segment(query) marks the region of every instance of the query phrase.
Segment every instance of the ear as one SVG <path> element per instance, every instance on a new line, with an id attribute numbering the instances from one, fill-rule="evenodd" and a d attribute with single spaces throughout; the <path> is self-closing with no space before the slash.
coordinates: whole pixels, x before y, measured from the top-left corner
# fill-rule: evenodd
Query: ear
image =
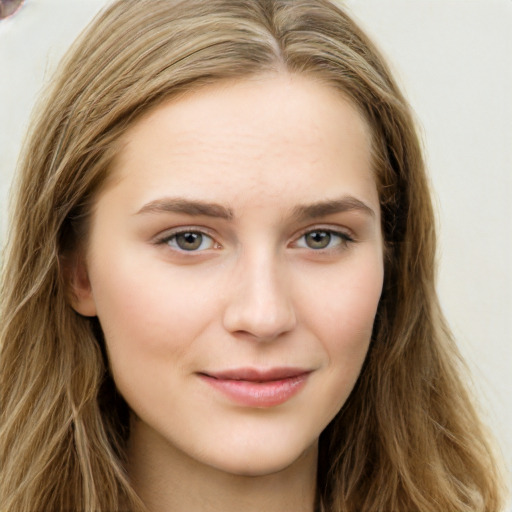
<path id="1" fill-rule="evenodd" d="M 68 293 L 68 299 L 73 309 L 81 315 L 88 317 L 93 317 L 97 315 L 95 301 L 93 296 L 91 284 L 89 278 L 87 267 L 84 256 L 75 254 L 67 259 L 66 257 L 62 263 L 63 271 Z"/>

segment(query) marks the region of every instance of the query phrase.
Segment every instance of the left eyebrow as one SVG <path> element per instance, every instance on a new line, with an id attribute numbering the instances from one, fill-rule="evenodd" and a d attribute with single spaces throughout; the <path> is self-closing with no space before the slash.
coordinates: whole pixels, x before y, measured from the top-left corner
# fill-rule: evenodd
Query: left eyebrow
<path id="1" fill-rule="evenodd" d="M 298 206 L 293 209 L 292 215 L 299 220 L 309 220 L 338 213 L 354 211 L 360 212 L 373 218 L 376 218 L 376 213 L 372 208 L 362 201 L 352 196 L 347 196 L 337 199 L 317 202 L 307 205 L 302 205 Z"/>

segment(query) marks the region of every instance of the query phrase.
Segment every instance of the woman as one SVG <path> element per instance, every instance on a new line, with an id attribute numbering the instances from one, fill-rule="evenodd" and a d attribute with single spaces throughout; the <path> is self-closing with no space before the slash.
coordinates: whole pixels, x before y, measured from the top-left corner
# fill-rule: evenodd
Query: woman
<path id="1" fill-rule="evenodd" d="M 268 510 L 379 511 L 500 510 L 503 505 L 499 474 L 485 433 L 459 375 L 458 355 L 440 312 L 434 288 L 435 225 L 421 153 L 408 107 L 374 46 L 344 13 L 327 1 L 132 0 L 114 3 L 91 25 L 68 54 L 34 124 L 22 164 L 2 282 L 0 486 L 1 510 Z"/>

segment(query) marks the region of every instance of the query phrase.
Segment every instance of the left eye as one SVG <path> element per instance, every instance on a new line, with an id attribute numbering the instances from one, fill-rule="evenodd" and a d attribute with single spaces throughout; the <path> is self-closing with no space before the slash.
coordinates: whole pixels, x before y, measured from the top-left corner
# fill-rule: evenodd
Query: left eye
<path id="1" fill-rule="evenodd" d="M 214 240 L 209 236 L 204 233 L 196 231 L 182 231 L 184 232 L 176 233 L 167 237 L 161 241 L 173 248 L 182 251 L 192 252 L 205 250 L 213 248 L 215 244 Z"/>
<path id="2" fill-rule="evenodd" d="M 297 241 L 295 245 L 301 248 L 307 248 L 315 250 L 320 250 L 334 248 L 345 244 L 352 240 L 346 235 L 328 230 L 313 230 L 302 235 Z"/>

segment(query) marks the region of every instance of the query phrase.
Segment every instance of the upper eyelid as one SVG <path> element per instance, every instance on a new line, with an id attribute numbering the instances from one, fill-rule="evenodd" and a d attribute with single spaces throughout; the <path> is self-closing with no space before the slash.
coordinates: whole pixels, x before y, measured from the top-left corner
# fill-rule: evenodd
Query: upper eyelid
<path id="1" fill-rule="evenodd" d="M 313 230 L 308 230 L 304 232 L 300 235 L 296 237 L 292 240 L 291 244 L 296 244 L 303 238 L 310 233 L 319 232 L 326 232 L 331 234 L 341 239 L 343 244 L 354 242 L 356 241 L 352 236 L 340 230 L 328 229 L 311 229 Z"/>
<path id="2" fill-rule="evenodd" d="M 222 246 L 215 237 L 209 234 L 203 229 L 196 229 L 186 227 L 182 229 L 177 228 L 165 230 L 163 231 L 152 239 L 152 244 L 159 247 L 165 246 L 165 247 L 169 246 L 169 250 L 178 253 L 186 254 L 190 257 L 194 255 L 198 257 L 206 251 L 214 249 L 222 248 Z M 172 247 L 170 241 L 174 239 L 175 243 L 177 236 L 184 233 L 198 233 L 202 236 L 210 239 L 213 246 L 199 250 L 192 250 L 188 251 L 180 248 Z"/>
<path id="3" fill-rule="evenodd" d="M 185 226 L 170 228 L 163 230 L 157 234 L 153 237 L 156 241 L 167 239 L 180 234 L 185 233 L 191 232 L 193 233 L 197 232 L 210 237 L 211 238 L 215 238 L 216 235 L 209 229 L 203 226 Z"/>
<path id="4" fill-rule="evenodd" d="M 213 230 L 205 226 L 195 225 L 183 225 L 163 230 L 152 238 L 157 243 L 173 237 L 182 233 L 193 232 L 197 232 L 207 236 L 213 239 L 218 243 L 219 234 Z M 294 241 L 311 232 L 318 231 L 326 231 L 346 237 L 352 240 L 356 239 L 355 233 L 350 229 L 343 226 L 328 224 L 313 224 L 296 231 L 292 236 L 288 238 L 290 241 Z"/>
<path id="5" fill-rule="evenodd" d="M 345 236 L 351 239 L 355 239 L 356 237 L 354 231 L 346 227 L 337 226 L 321 224 L 315 224 L 297 231 L 296 234 L 291 239 L 297 239 L 311 232 L 318 231 L 324 231 Z"/>

